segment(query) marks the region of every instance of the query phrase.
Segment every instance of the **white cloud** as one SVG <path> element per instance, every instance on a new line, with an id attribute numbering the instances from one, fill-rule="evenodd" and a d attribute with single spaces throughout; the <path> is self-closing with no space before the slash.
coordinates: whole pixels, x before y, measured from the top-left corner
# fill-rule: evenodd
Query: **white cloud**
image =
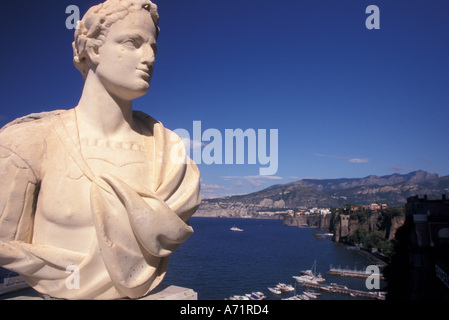
<path id="1" fill-rule="evenodd" d="M 243 181 L 239 180 L 237 181 L 236 181 L 232 184 L 235 186 L 240 187 L 244 187 L 245 185 Z"/>
<path id="2" fill-rule="evenodd" d="M 314 156 L 321 157 L 331 158 L 336 159 L 343 159 L 348 160 L 348 162 L 356 164 L 368 163 L 370 160 L 367 158 L 353 158 L 345 156 L 335 155 L 323 154 L 315 153 Z"/>
<path id="3" fill-rule="evenodd" d="M 227 190 L 230 188 L 224 187 L 226 186 L 216 185 L 212 185 L 203 183 L 201 186 L 202 189 L 207 190 Z"/>
<path id="4" fill-rule="evenodd" d="M 245 178 L 250 179 L 259 179 L 276 180 L 280 180 L 284 179 L 283 177 L 275 176 L 255 175 L 257 176 L 245 176 Z"/>
<path id="5" fill-rule="evenodd" d="M 369 159 L 367 158 L 353 158 L 355 159 L 350 159 L 349 161 L 350 163 L 359 164 L 368 163 L 369 161 Z"/>
<path id="6" fill-rule="evenodd" d="M 342 156 L 336 155 L 323 154 L 315 153 L 314 156 L 323 157 L 331 158 L 340 159 L 348 159 L 349 157 Z"/>
<path id="7" fill-rule="evenodd" d="M 201 190 L 202 196 L 204 199 L 211 198 L 217 198 L 221 197 L 225 194 L 233 190 L 231 188 L 220 185 L 214 184 L 208 184 L 202 183 L 201 186 Z"/>
<path id="8" fill-rule="evenodd" d="M 266 181 L 262 181 L 257 179 L 248 179 L 248 183 L 254 188 L 264 186 L 262 185 L 266 184 Z"/>

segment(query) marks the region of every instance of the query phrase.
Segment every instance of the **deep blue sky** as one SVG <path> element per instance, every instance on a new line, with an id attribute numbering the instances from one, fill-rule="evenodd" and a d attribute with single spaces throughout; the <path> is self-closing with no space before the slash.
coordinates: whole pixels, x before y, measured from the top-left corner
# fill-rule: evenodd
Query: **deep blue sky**
<path id="1" fill-rule="evenodd" d="M 159 7 L 161 32 L 155 72 L 149 95 L 134 102 L 135 109 L 144 111 L 164 123 L 170 129 L 182 128 L 192 132 L 193 121 L 201 121 L 203 130 L 216 128 L 224 135 L 225 129 L 279 129 L 279 171 L 272 177 L 258 177 L 260 165 L 200 165 L 204 197 L 252 192 L 276 183 L 284 183 L 305 177 L 324 178 L 358 177 L 408 172 L 421 169 L 445 175 L 449 174 L 448 122 L 449 112 L 449 2 L 445 0 L 279 0 L 273 1 L 155 0 Z M 83 15 L 89 7 L 100 2 L 91 0 L 25 0 L 4 2 L 0 13 L 1 53 L 2 62 L 0 126 L 18 117 L 34 112 L 75 107 L 81 94 L 83 82 L 80 73 L 73 67 L 71 46 L 74 31 L 66 28 L 66 6 L 73 4 L 78 5 Z M 380 10 L 380 30 L 368 30 L 365 26 L 367 5 L 377 5 Z"/>

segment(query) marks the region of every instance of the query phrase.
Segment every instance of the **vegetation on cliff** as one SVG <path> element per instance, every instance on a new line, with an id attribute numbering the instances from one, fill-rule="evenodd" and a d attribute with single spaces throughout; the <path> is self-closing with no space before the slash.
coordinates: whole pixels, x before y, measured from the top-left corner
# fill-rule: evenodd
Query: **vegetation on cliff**
<path id="1" fill-rule="evenodd" d="M 366 249 L 376 251 L 383 255 L 387 261 L 393 253 L 393 242 L 394 236 L 398 228 L 402 226 L 405 220 L 405 210 L 404 206 L 397 206 L 375 211 L 368 210 L 364 208 L 360 207 L 354 210 L 348 209 L 352 206 L 346 206 L 346 208 L 334 210 L 334 217 L 333 230 L 329 230 L 334 233 L 334 240 L 338 242 L 353 246 L 358 245 Z"/>

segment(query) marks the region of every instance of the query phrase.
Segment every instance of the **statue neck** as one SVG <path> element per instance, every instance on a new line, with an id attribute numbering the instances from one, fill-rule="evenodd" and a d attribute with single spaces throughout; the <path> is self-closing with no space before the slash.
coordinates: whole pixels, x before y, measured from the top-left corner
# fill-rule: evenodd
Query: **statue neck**
<path id="1" fill-rule="evenodd" d="M 131 135 L 139 130 L 138 125 L 134 122 L 132 106 L 132 101 L 124 100 L 110 93 L 95 75 L 92 75 L 87 77 L 83 90 L 82 96 L 76 109 L 78 122 L 80 130 L 80 135 L 87 136 L 95 136 L 100 138 L 113 139 L 125 135 Z"/>

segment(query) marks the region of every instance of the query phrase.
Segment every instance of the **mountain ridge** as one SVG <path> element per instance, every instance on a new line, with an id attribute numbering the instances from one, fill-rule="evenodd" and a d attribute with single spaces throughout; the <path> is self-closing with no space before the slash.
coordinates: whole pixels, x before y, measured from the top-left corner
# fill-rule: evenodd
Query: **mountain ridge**
<path id="1" fill-rule="evenodd" d="M 449 193 L 449 176 L 444 176 L 419 170 L 404 174 L 394 174 L 382 176 L 371 175 L 361 178 L 319 179 L 303 179 L 285 184 L 277 184 L 256 192 L 244 195 L 227 196 L 227 197 L 203 200 L 196 216 L 229 217 L 240 217 L 255 218 L 269 216 L 270 212 L 295 211 L 313 208 L 323 208 L 340 207 L 347 203 L 352 203 L 360 205 L 368 205 L 372 203 L 385 203 L 390 206 L 403 205 L 408 197 L 416 195 L 426 195 L 430 198 L 439 198 L 442 194 Z"/>
<path id="2" fill-rule="evenodd" d="M 345 189 L 358 186 L 375 185 L 390 185 L 408 181 L 419 183 L 430 180 L 440 178 L 441 176 L 435 173 L 430 173 L 422 170 L 418 170 L 403 175 L 396 173 L 389 175 L 379 176 L 375 175 L 371 175 L 361 178 L 348 178 L 326 179 L 302 179 L 291 183 L 296 184 L 300 183 L 308 185 L 321 186 L 320 190 L 337 189 Z M 327 184 L 328 188 L 324 185 Z"/>

